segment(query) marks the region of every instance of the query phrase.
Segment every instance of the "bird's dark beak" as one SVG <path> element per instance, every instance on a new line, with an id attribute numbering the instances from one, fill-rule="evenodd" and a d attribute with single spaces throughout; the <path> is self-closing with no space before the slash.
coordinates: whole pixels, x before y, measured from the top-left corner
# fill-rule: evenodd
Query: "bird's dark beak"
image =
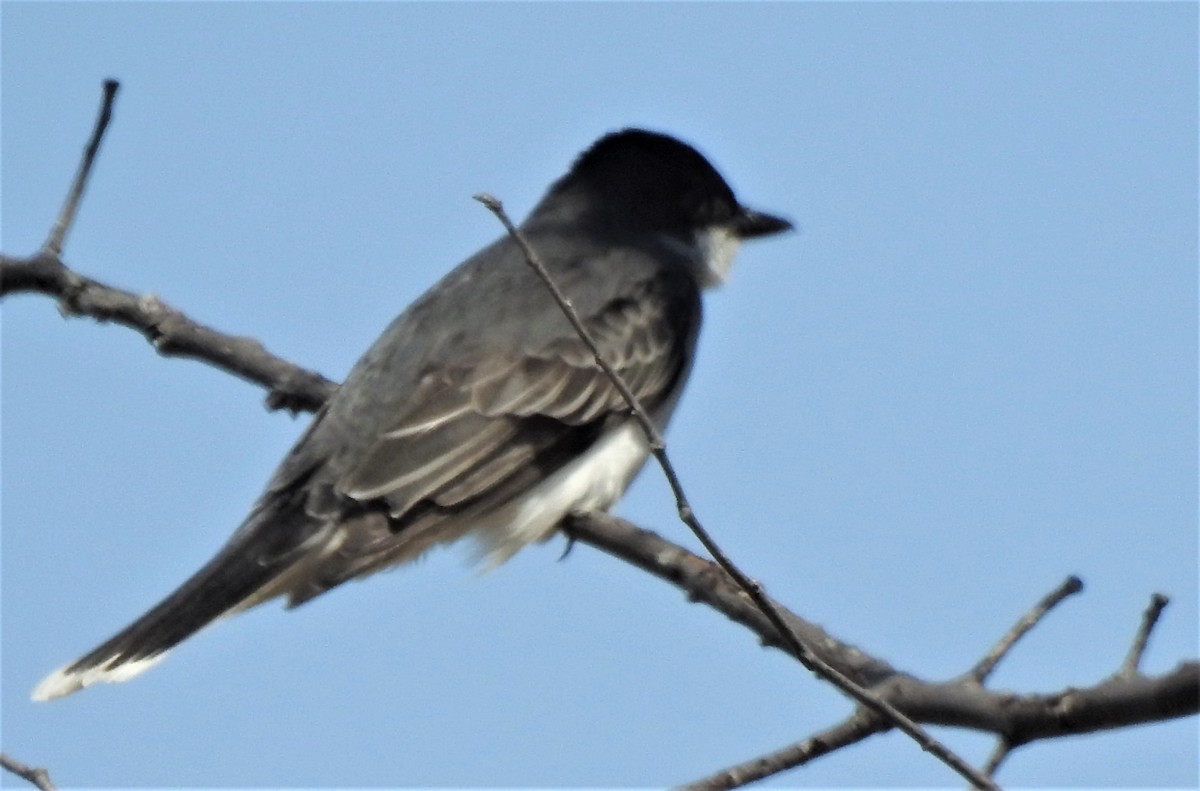
<path id="1" fill-rule="evenodd" d="M 793 229 L 792 223 L 781 217 L 753 210 L 742 206 L 741 211 L 733 220 L 730 227 L 735 236 L 741 240 L 751 239 L 775 234 Z"/>

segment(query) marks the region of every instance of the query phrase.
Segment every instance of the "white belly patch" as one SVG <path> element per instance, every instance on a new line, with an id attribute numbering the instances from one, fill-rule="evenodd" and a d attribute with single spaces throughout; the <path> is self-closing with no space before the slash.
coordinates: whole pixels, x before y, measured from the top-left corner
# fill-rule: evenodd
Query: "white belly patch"
<path id="1" fill-rule="evenodd" d="M 520 549 L 528 544 L 547 538 L 563 518 L 570 513 L 607 510 L 616 503 L 648 456 L 648 445 L 641 429 L 634 420 L 630 420 L 598 441 L 585 454 L 564 467 L 528 492 L 492 515 L 472 534 L 478 538 L 485 570 L 491 569 L 507 560 Z"/>

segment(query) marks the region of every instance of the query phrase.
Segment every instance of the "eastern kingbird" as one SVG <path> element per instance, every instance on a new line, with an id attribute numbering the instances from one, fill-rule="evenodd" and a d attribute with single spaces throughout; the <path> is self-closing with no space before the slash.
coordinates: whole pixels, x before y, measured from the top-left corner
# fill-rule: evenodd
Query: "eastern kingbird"
<path id="1" fill-rule="evenodd" d="M 648 457 L 648 445 L 624 402 L 510 237 L 503 237 L 462 263 L 396 318 L 361 358 L 277 468 L 249 515 L 214 558 L 158 605 L 89 654 L 49 675 L 32 693 L 35 701 L 56 698 L 97 682 L 123 682 L 148 668 L 184 639 L 219 619 L 282 595 L 292 608 L 344 582 L 414 559 L 435 545 L 473 535 L 492 566 L 504 561 L 525 545 L 549 537 L 567 514 L 610 509 Z M 556 181 L 519 228 L 611 363 L 660 427 L 664 427 L 688 375 L 701 318 L 700 291 L 724 281 L 738 242 L 791 229 L 789 221 L 742 206 L 724 179 L 695 148 L 666 135 L 630 128 L 604 136 L 577 158 L 566 175 Z"/>

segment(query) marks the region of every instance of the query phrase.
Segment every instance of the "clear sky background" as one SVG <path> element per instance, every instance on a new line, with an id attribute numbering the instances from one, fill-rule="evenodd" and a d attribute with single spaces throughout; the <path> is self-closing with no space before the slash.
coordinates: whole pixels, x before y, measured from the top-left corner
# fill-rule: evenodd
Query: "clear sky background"
<path id="1" fill-rule="evenodd" d="M 943 680 L 967 670 L 1023 611 L 1073 572 L 1087 583 L 1002 664 L 992 686 L 1030 693 L 1096 683 L 1116 669 L 1153 591 L 1173 596 L 1144 663 L 1155 674 L 1197 654 L 1197 6 L 1193 4 L 542 4 L 3 4 L 3 251 L 32 253 L 53 221 L 93 121 L 103 77 L 122 80 L 115 118 L 65 256 L 83 274 L 156 295 L 198 319 L 339 380 L 389 319 L 462 258 L 501 234 L 495 219 L 469 196 L 490 190 L 521 216 L 585 145 L 611 129 L 637 124 L 681 135 L 710 156 L 746 203 L 793 217 L 801 232 L 744 247 L 726 289 L 709 296 L 698 364 L 667 441 L 701 517 L 735 559 L 792 609 L 911 673 Z M 562 541 L 528 549 L 499 571 L 478 577 L 462 548 L 435 552 L 419 565 L 345 586 L 290 614 L 272 604 L 207 630 L 141 678 L 41 705 L 27 699 L 38 679 L 124 626 L 190 574 L 227 538 L 307 419 L 263 411 L 261 390 L 195 362 L 161 359 L 131 330 L 63 320 L 45 297 L 3 301 L 3 748 L 72 786 L 666 785 L 685 781 L 806 737 L 848 714 L 841 696 L 722 617 L 588 546 L 557 563 Z M 1194 786 L 1198 779 L 1196 718 L 1031 746 L 1012 757 L 997 779 L 1010 786 Z M 961 787 L 961 782 L 907 739 L 890 734 L 819 761 L 775 785 Z M 646 470 L 618 512 L 691 547 L 658 473 Z M 992 750 L 990 738 L 937 731 L 976 764 Z"/>

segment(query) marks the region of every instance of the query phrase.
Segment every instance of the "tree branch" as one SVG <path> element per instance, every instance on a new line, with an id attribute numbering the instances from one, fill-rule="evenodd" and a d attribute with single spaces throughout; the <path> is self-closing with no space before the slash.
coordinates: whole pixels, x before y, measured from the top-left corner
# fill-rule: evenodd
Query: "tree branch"
<path id="1" fill-rule="evenodd" d="M 681 791 L 709 791 L 737 788 L 805 764 L 837 750 L 860 742 L 870 736 L 887 730 L 877 716 L 868 715 L 862 709 L 839 723 L 811 737 L 777 751 L 725 769 L 681 787 Z"/>
<path id="2" fill-rule="evenodd" d="M 1169 602 L 1169 598 L 1162 594 L 1156 593 L 1151 596 L 1151 601 L 1145 612 L 1128 654 L 1118 673 L 1121 677 L 1128 678 L 1138 674 L 1141 660 L 1147 646 L 1150 634 L 1157 623 L 1163 611 Z"/>
<path id="3" fill-rule="evenodd" d="M 267 408 L 314 412 L 336 389 L 336 384 L 317 373 L 300 368 L 268 353 L 256 339 L 227 335 L 197 323 L 151 294 L 140 295 L 118 289 L 72 272 L 61 259 L 64 240 L 73 223 L 100 146 L 109 123 L 119 82 L 110 78 L 103 83 L 102 100 L 98 116 L 62 208 L 39 252 L 24 259 L 0 254 L 0 299 L 15 293 L 41 293 L 56 298 L 63 316 L 87 316 L 101 322 L 114 322 L 137 330 L 163 355 L 198 359 L 267 389 Z"/>
<path id="4" fill-rule="evenodd" d="M 57 257 L 42 251 L 29 258 L 19 259 L 0 255 L 0 299 L 17 293 L 39 293 L 57 298 L 60 312 L 66 317 L 85 316 L 101 322 L 111 322 L 138 330 L 162 356 L 195 359 L 268 389 L 267 406 L 272 409 L 286 409 L 293 412 L 314 411 L 336 390 L 337 384 L 315 372 L 304 369 L 271 354 L 256 339 L 225 334 L 197 322 L 149 293 L 140 295 L 112 287 L 72 271 Z"/>
<path id="5" fill-rule="evenodd" d="M 74 221 L 79 203 L 87 184 L 99 147 L 111 118 L 113 104 L 120 84 L 114 79 L 108 79 L 103 82 L 103 93 L 101 105 L 93 131 L 85 148 L 81 162 L 59 215 L 51 229 L 42 249 L 45 254 L 56 258 L 60 256 L 66 236 Z"/>
<path id="6" fill-rule="evenodd" d="M 1070 596 L 1083 591 L 1083 582 L 1076 576 L 1072 575 L 1066 579 L 1061 586 L 1050 593 L 1016 622 L 1013 626 L 969 673 L 970 677 L 980 684 L 984 683 L 999 663 L 1023 636 L 1035 626 L 1056 606 Z"/>
<path id="7" fill-rule="evenodd" d="M 1033 741 L 1087 733 L 1194 714 L 1200 692 L 1200 663 L 1186 662 L 1169 673 L 1154 678 L 1112 679 L 1091 687 L 1050 694 L 1022 696 L 988 691 L 980 687 L 972 688 L 967 678 L 945 684 L 928 683 L 911 677 L 898 676 L 895 684 L 884 685 L 880 693 L 918 721 L 1005 734 L 983 769 L 990 777 L 1013 749 Z M 817 735 L 777 751 L 749 760 L 688 784 L 686 788 L 732 788 L 806 764 L 815 759 L 889 729 L 878 716 L 860 709 L 855 715 Z"/>
<path id="8" fill-rule="evenodd" d="M 829 663 L 922 723 L 963 727 L 1007 737 L 1016 745 L 1047 738 L 1079 734 L 1190 715 L 1200 711 L 1200 662 L 1187 661 L 1163 676 L 1113 677 L 1088 688 L 1069 688 L 1057 693 L 1022 695 L 987 690 L 969 674 L 944 682 L 925 681 L 836 638 L 775 603 L 784 614 L 793 630 Z M 703 603 L 755 632 L 764 644 L 791 653 L 778 642 L 776 633 L 746 597 L 711 563 L 653 533 L 605 513 L 576 517 L 567 527 L 575 537 L 678 587 L 691 601 Z M 1063 584 L 1054 593 L 1071 586 Z"/>
<path id="9" fill-rule="evenodd" d="M 24 779 L 42 791 L 57 791 L 56 787 L 51 780 L 46 769 L 37 767 L 31 767 L 0 752 L 0 767 Z"/>

